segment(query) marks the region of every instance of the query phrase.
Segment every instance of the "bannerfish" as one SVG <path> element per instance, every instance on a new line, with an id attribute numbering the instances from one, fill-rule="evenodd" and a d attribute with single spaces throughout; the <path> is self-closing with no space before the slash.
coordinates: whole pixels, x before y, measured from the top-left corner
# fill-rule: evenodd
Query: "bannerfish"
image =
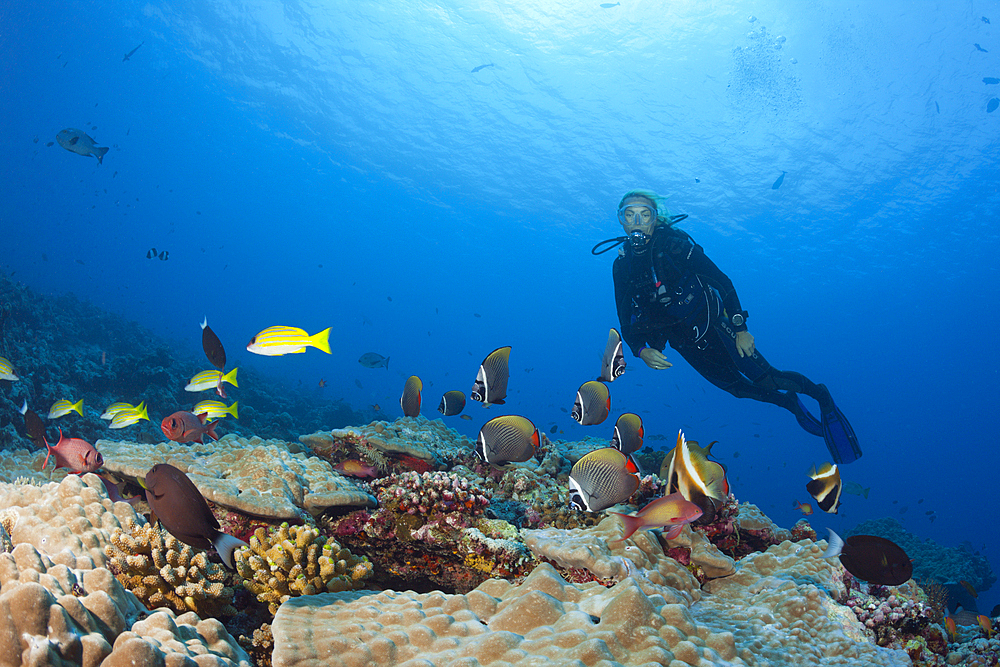
<path id="1" fill-rule="evenodd" d="M 620 542 L 630 537 L 638 530 L 643 528 L 662 527 L 670 529 L 662 536 L 668 540 L 677 538 L 684 526 L 695 521 L 703 515 L 700 508 L 686 499 L 679 493 L 674 493 L 654 500 L 641 509 L 636 515 L 627 515 L 613 512 L 609 513 L 620 517 L 623 524 L 623 533 L 621 537 L 608 543 Z"/>
<path id="2" fill-rule="evenodd" d="M 771 190 L 777 190 L 782 185 L 786 172 L 784 170 L 781 174 L 771 186 Z"/>
<path id="3" fill-rule="evenodd" d="M 184 388 L 185 391 L 192 392 L 202 391 L 212 389 L 216 389 L 221 383 L 226 382 L 238 388 L 237 377 L 238 367 L 225 374 L 219 370 L 207 370 L 200 372 L 191 378 L 189 382 Z"/>
<path id="4" fill-rule="evenodd" d="M 159 253 L 158 258 L 161 260 L 165 261 L 169 259 L 169 251 L 164 250 Z"/>
<path id="5" fill-rule="evenodd" d="M 443 416 L 452 416 L 460 414 L 464 408 L 466 403 L 466 398 L 464 393 L 458 390 L 452 390 L 445 393 L 442 397 L 439 405 L 437 409 Z"/>
<path id="6" fill-rule="evenodd" d="M 362 355 L 357 361 L 364 367 L 372 369 L 382 367 L 388 370 L 389 358 L 373 352 L 369 352 Z"/>
<path id="7" fill-rule="evenodd" d="M 868 535 L 855 535 L 843 540 L 829 527 L 829 547 L 823 555 L 824 558 L 838 557 L 846 570 L 856 577 L 873 584 L 891 586 L 901 585 L 912 577 L 912 563 L 903 549 L 893 542 L 885 538 Z"/>
<path id="8" fill-rule="evenodd" d="M 644 435 L 644 430 L 641 417 L 634 413 L 623 413 L 616 422 L 611 442 L 611 446 L 621 451 L 624 455 L 629 456 L 642 448 Z"/>
<path id="9" fill-rule="evenodd" d="M 481 364 L 470 395 L 472 399 L 480 402 L 487 406 L 493 404 L 504 404 L 509 376 L 509 358 L 511 347 L 507 346 L 496 349 L 487 356 Z"/>
<path id="10" fill-rule="evenodd" d="M 161 430 L 168 439 L 179 443 L 196 441 L 204 444 L 204 434 L 215 440 L 219 440 L 219 436 L 215 432 L 216 421 L 206 422 L 206 415 L 202 414 L 198 415 L 184 411 L 179 411 L 161 420 Z"/>
<path id="11" fill-rule="evenodd" d="M 156 257 L 157 256 L 157 252 L 154 246 L 147 252 L 146 256 L 148 260 Z"/>
<path id="12" fill-rule="evenodd" d="M 48 419 L 55 419 L 66 415 L 71 412 L 76 412 L 82 417 L 82 412 L 83 400 L 81 399 L 75 403 L 72 403 L 68 400 L 63 399 L 58 401 L 52 405 L 48 414 Z"/>
<path id="13" fill-rule="evenodd" d="M 400 404 L 404 415 L 408 417 L 417 417 L 420 411 L 422 383 L 418 376 L 412 375 L 406 380 L 400 400 Z"/>
<path id="14" fill-rule="evenodd" d="M 348 459 L 338 464 L 332 469 L 344 475 L 363 479 L 368 478 L 374 478 L 378 476 L 377 471 L 373 466 L 356 459 Z"/>
<path id="15" fill-rule="evenodd" d="M 597 381 L 587 381 L 578 390 L 571 416 L 582 425 L 594 425 L 602 423 L 610 414 L 611 404 L 610 392 L 604 383 Z"/>
<path id="16" fill-rule="evenodd" d="M 139 421 L 149 419 L 146 405 L 143 401 L 137 408 L 128 409 L 117 413 L 113 417 L 108 427 L 112 429 L 118 429 L 133 425 Z"/>
<path id="17" fill-rule="evenodd" d="M 134 55 L 137 50 L 144 44 L 144 41 L 137 46 L 133 49 L 124 55 L 122 63 L 123 62 L 128 61 L 132 55 Z"/>
<path id="18" fill-rule="evenodd" d="M 870 487 L 862 487 L 859 483 L 852 481 L 848 481 L 843 484 L 843 491 L 850 494 L 860 496 L 866 499 L 868 498 Z"/>
<path id="19" fill-rule="evenodd" d="M 126 402 L 118 402 L 108 406 L 100 416 L 100 419 L 111 421 L 115 415 L 126 410 L 131 410 L 136 409 L 136 406 Z"/>
<path id="20" fill-rule="evenodd" d="M 96 146 L 96 142 L 84 132 L 80 130 L 72 128 L 62 129 L 57 135 L 56 139 L 60 146 L 69 151 L 82 156 L 95 156 L 98 160 L 99 164 L 102 164 L 104 155 L 109 151 L 109 148 Z"/>
<path id="21" fill-rule="evenodd" d="M 1000 99 L 996 98 L 989 99 L 986 109 L 987 113 L 991 113 L 997 109 L 1000 105 Z"/>
<path id="22" fill-rule="evenodd" d="M 476 67 L 471 70 L 472 74 L 480 71 L 488 67 L 493 67 L 494 65 L 493 63 L 489 63 L 487 64 L 481 65 Z"/>
<path id="23" fill-rule="evenodd" d="M 703 449 L 694 441 L 689 442 L 685 440 L 683 433 L 679 431 L 676 448 L 664 459 L 663 465 L 668 465 L 666 476 L 661 475 L 667 482 L 668 491 L 678 491 L 686 498 L 702 509 L 704 522 L 711 522 L 714 518 L 717 508 L 725 502 L 729 494 L 729 486 L 724 465 L 707 458 L 715 441 Z"/>
<path id="24" fill-rule="evenodd" d="M 540 437 L 537 429 L 531 421 L 524 417 L 516 415 L 504 415 L 490 420 L 483 425 L 478 435 L 476 453 L 485 462 L 499 467 L 512 462 L 523 462 L 535 455 L 540 445 Z"/>
<path id="25" fill-rule="evenodd" d="M 75 438 L 64 438 L 60 428 L 60 439 L 55 446 L 46 443 L 48 452 L 42 468 L 44 470 L 50 457 L 54 457 L 55 468 L 68 468 L 73 474 L 80 474 L 97 471 L 103 464 L 103 458 L 93 445 L 84 440 Z"/>
<path id="26" fill-rule="evenodd" d="M 163 527 L 178 540 L 193 547 L 206 549 L 213 545 L 228 568 L 233 569 L 233 553 L 236 548 L 249 546 L 244 542 L 221 531 L 219 523 L 210 510 L 204 498 L 184 472 L 169 464 L 161 463 L 152 467 L 143 479 L 138 480 L 145 490 L 146 500 Z"/>
<path id="27" fill-rule="evenodd" d="M 1000 84 L 1000 78 L 992 77 L 984 77 L 983 82 L 988 85 L 999 84 Z"/>
<path id="28" fill-rule="evenodd" d="M 809 472 L 810 481 L 806 486 L 807 491 L 817 502 L 819 508 L 825 512 L 836 514 L 839 508 L 842 485 L 837 464 L 823 463 L 817 471 L 814 465 Z"/>
<path id="29" fill-rule="evenodd" d="M 571 470 L 569 478 L 570 503 L 582 511 L 597 512 L 620 503 L 626 502 L 639 487 L 639 477 L 626 469 L 627 461 L 625 456 L 615 448 L 608 447 L 592 451 L 578 460 Z"/>
<path id="30" fill-rule="evenodd" d="M 229 407 L 220 401 L 214 400 L 204 400 L 195 405 L 192 413 L 198 415 L 205 413 L 207 419 L 215 419 L 224 417 L 228 415 L 234 419 L 238 419 L 238 401 L 234 401 Z"/>
<path id="31" fill-rule="evenodd" d="M 616 329 L 611 328 L 605 350 L 602 359 L 602 367 L 600 375 L 597 379 L 606 382 L 610 382 L 619 377 L 625 372 L 626 363 L 623 352 L 622 338 Z"/>
<path id="32" fill-rule="evenodd" d="M 304 353 L 307 347 L 314 347 L 326 353 L 331 354 L 329 343 L 329 328 L 311 336 L 304 330 L 299 328 L 286 326 L 274 326 L 266 329 L 257 334 L 248 344 L 246 349 L 253 353 L 265 356 L 279 356 L 290 353 Z"/>
<path id="33" fill-rule="evenodd" d="M 206 316 L 201 324 L 203 349 L 209 362 L 221 372 L 226 364 L 226 354 L 222 342 L 207 323 L 207 318 Z M 221 379 L 216 385 L 221 387 Z"/>
<path id="34" fill-rule="evenodd" d="M 19 380 L 19 377 L 14 373 L 11 362 L 4 357 L 0 357 L 0 379 L 14 382 Z"/>
<path id="35" fill-rule="evenodd" d="M 24 416 L 26 432 L 35 445 L 39 447 L 47 447 L 45 436 L 45 427 L 40 417 L 33 411 L 29 408 L 25 399 L 20 410 L 21 414 Z"/>
<path id="36" fill-rule="evenodd" d="M 801 503 L 796 500 L 793 503 L 793 509 L 801 511 L 803 515 L 808 516 L 813 515 L 813 509 L 811 505 L 807 503 Z"/>

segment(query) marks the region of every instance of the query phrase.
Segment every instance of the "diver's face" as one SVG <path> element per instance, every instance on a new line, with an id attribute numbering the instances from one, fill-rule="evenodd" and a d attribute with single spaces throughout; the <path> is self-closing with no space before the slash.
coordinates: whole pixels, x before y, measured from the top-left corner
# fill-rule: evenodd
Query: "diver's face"
<path id="1" fill-rule="evenodd" d="M 640 232 L 647 237 L 651 236 L 656 222 L 656 215 L 650 203 L 642 199 L 628 201 L 619 211 L 619 219 L 627 235 L 631 235 L 635 232 Z"/>

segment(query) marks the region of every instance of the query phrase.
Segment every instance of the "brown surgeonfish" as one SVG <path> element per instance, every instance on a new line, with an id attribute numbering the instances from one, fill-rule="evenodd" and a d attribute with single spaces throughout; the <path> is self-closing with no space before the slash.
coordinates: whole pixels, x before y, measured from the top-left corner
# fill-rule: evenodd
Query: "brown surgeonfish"
<path id="1" fill-rule="evenodd" d="M 574 419 L 582 425 L 594 425 L 602 423 L 610 414 L 611 402 L 609 388 L 601 381 L 587 381 L 579 388 L 571 415 Z"/>
<path id="2" fill-rule="evenodd" d="M 490 419 L 480 430 L 477 442 L 477 454 L 484 462 L 499 466 L 512 462 L 523 462 L 535 455 L 540 444 L 540 435 L 534 424 L 525 417 L 514 415 L 506 415 Z"/>
<path id="3" fill-rule="evenodd" d="M 581 458 L 574 465 L 569 476 L 570 502 L 580 510 L 591 512 L 598 512 L 627 500 L 639 487 L 639 477 L 626 469 L 627 459 L 619 450 L 610 447 L 592 451 Z"/>
<path id="4" fill-rule="evenodd" d="M 717 509 L 725 502 L 729 494 L 729 488 L 725 469 L 720 463 L 707 459 L 714 442 L 702 449 L 695 441 L 689 442 L 685 440 L 683 433 L 679 430 L 676 448 L 669 455 L 669 464 L 665 478 L 668 484 L 668 491 L 679 491 L 684 498 L 696 504 L 703 512 L 702 520 L 709 523 L 713 520 Z M 667 465 L 666 457 L 663 465 Z"/>
<path id="5" fill-rule="evenodd" d="M 487 406 L 493 404 L 504 404 L 509 376 L 509 358 L 511 347 L 507 346 L 496 349 L 485 358 L 480 366 L 470 395 L 472 399 L 480 402 Z"/>
<path id="6" fill-rule="evenodd" d="M 596 379 L 606 382 L 610 382 L 619 377 L 625 372 L 626 362 L 624 357 L 622 339 L 619 333 L 615 328 L 610 329 L 608 341 L 602 359 L 602 367 L 600 376 Z"/>
<path id="7" fill-rule="evenodd" d="M 405 383 L 403 392 L 400 399 L 400 404 L 404 415 L 408 417 L 417 417 L 420 412 L 422 383 L 418 376 L 413 375 L 408 378 Z"/>
<path id="8" fill-rule="evenodd" d="M 855 535 L 843 540 L 829 527 L 829 548 L 823 553 L 823 558 L 839 557 L 840 561 L 846 570 L 856 577 L 873 584 L 891 586 L 901 585 L 912 577 L 912 562 L 903 549 L 893 542 L 885 538 L 868 535 Z"/>
<path id="9" fill-rule="evenodd" d="M 223 370 L 226 364 L 226 354 L 222 343 L 218 337 L 207 323 L 207 316 L 201 324 L 203 349 L 210 363 L 221 371 Z"/>
<path id="10" fill-rule="evenodd" d="M 185 473 L 172 465 L 161 463 L 152 467 L 143 479 L 139 480 L 144 489 L 148 504 L 164 528 L 178 540 L 193 547 L 205 549 L 214 546 L 227 567 L 233 569 L 233 553 L 236 548 L 249 545 L 221 531 L 219 522 L 210 510 L 204 498 Z"/>
<path id="11" fill-rule="evenodd" d="M 466 403 L 466 398 L 464 393 L 458 390 L 451 390 L 444 394 L 437 409 L 443 416 L 452 416 L 460 414 L 464 408 Z"/>
<path id="12" fill-rule="evenodd" d="M 29 437 L 37 447 L 46 447 L 45 428 L 43 421 L 34 411 L 29 408 L 25 399 L 20 411 L 24 418 L 26 431 Z"/>
<path id="13" fill-rule="evenodd" d="M 842 484 L 837 464 L 823 463 L 818 470 L 813 466 L 808 474 L 811 480 L 806 486 L 807 490 L 816 501 L 820 509 L 828 513 L 837 513 L 839 508 L 842 489 Z"/>

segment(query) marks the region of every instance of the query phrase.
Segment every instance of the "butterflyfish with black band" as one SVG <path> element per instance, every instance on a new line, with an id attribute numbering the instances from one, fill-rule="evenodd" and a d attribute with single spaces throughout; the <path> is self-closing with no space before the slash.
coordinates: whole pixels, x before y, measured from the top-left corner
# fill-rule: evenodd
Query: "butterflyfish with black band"
<path id="1" fill-rule="evenodd" d="M 481 402 L 486 406 L 505 403 L 509 373 L 509 358 L 511 347 L 507 346 L 496 349 L 484 359 L 479 368 L 470 396 L 474 400 Z"/>
<path id="2" fill-rule="evenodd" d="M 839 508 L 842 489 L 842 484 L 837 464 L 823 463 L 818 470 L 813 466 L 808 473 L 811 481 L 807 483 L 806 489 L 817 502 L 818 507 L 825 512 L 836 514 Z"/>

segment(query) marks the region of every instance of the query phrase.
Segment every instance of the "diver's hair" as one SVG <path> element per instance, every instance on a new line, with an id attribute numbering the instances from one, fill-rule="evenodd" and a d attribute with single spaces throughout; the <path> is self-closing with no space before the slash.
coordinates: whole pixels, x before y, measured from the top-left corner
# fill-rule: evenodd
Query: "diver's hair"
<path id="1" fill-rule="evenodd" d="M 620 209 L 629 198 L 641 197 L 646 199 L 653 203 L 657 211 L 657 225 L 664 225 L 669 227 L 674 224 L 666 206 L 666 198 L 658 195 L 650 190 L 635 189 L 628 192 L 622 197 L 618 207 Z"/>

